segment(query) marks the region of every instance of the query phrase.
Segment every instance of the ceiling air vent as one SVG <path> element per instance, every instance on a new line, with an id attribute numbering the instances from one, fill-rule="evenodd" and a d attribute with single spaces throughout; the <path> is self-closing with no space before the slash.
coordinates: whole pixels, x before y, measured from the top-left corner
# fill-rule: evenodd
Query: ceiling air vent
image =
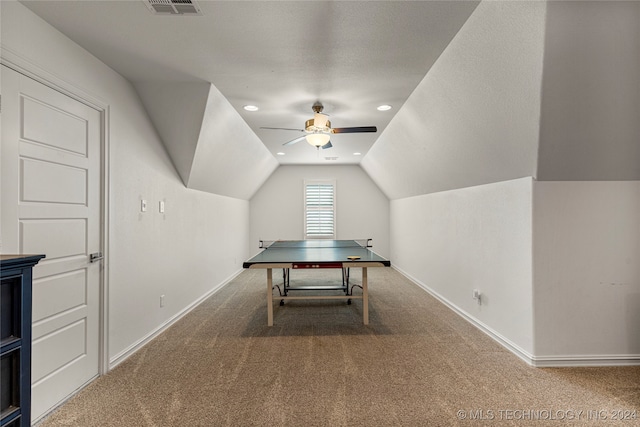
<path id="1" fill-rule="evenodd" d="M 202 15 L 201 9 L 195 0 L 143 0 L 148 9 L 153 13 L 159 15 Z"/>

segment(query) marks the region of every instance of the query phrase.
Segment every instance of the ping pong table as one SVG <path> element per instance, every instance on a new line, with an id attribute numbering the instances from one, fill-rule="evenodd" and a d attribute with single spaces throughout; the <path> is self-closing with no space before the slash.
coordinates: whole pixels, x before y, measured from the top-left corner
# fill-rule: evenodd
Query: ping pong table
<path id="1" fill-rule="evenodd" d="M 260 241 L 260 246 L 263 250 L 255 256 L 243 263 L 243 268 L 260 269 L 267 269 L 267 326 L 273 326 L 273 312 L 274 288 L 278 289 L 280 305 L 283 305 L 285 300 L 305 299 L 345 299 L 349 305 L 352 299 L 363 299 L 363 322 L 366 326 L 369 322 L 368 305 L 368 284 L 367 267 L 390 267 L 390 261 L 380 256 L 371 250 L 371 239 L 361 241 L 355 240 L 294 240 Z M 326 269 L 324 268 L 342 269 L 342 286 L 301 286 L 291 287 L 289 279 L 291 269 Z M 350 287 L 349 280 L 349 268 L 362 268 L 362 285 L 354 285 Z M 315 293 L 311 295 L 301 295 L 296 291 L 326 291 L 333 290 L 342 291 L 345 295 L 324 295 Z M 283 269 L 283 285 L 274 287 L 272 269 Z M 362 287 L 362 295 L 353 295 L 353 286 Z M 292 291 L 297 295 L 289 295 Z"/>

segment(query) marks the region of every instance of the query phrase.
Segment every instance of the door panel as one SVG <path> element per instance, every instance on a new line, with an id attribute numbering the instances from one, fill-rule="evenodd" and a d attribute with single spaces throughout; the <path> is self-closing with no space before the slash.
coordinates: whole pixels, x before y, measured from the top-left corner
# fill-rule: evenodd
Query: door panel
<path id="1" fill-rule="evenodd" d="M 39 363 L 34 363 L 32 369 L 32 382 L 39 383 L 45 376 L 57 371 L 80 358 L 86 357 L 86 350 L 84 347 L 86 332 L 86 319 L 80 319 L 40 338 L 33 341 L 33 353 L 44 354 L 48 356 L 40 358 Z"/>
<path id="2" fill-rule="evenodd" d="M 46 145 L 50 145 L 54 147 L 76 153 L 83 156 L 87 154 L 87 136 L 88 123 L 84 118 L 71 115 L 66 111 L 56 108 L 51 105 L 38 102 L 28 97 L 22 97 L 23 106 L 23 123 L 22 136 L 23 140 L 37 142 Z"/>
<path id="3" fill-rule="evenodd" d="M 85 255 L 87 250 L 86 221 L 83 219 L 44 219 L 40 220 L 20 220 L 21 251 L 25 253 L 40 253 L 39 250 L 46 248 L 46 260 L 51 261 L 75 255 Z"/>
<path id="4" fill-rule="evenodd" d="M 89 263 L 89 254 L 101 251 L 101 120 L 99 112 L 88 106 L 10 69 L 2 65 L 2 180 L 1 237 L 3 253 L 43 253 L 47 256 L 34 268 L 33 293 L 32 410 L 32 420 L 36 420 L 75 391 L 97 376 L 99 371 L 99 319 L 100 263 Z"/>
<path id="5" fill-rule="evenodd" d="M 58 164 L 47 161 L 28 159 L 21 159 L 21 179 L 22 183 L 21 202 L 44 202 L 86 205 L 87 187 L 87 176 L 88 170 L 83 168 L 71 167 L 67 165 Z M 41 177 L 48 177 L 44 181 Z"/>
<path id="6" fill-rule="evenodd" d="M 62 274 L 52 275 L 39 280 L 34 287 L 32 313 L 32 317 L 34 324 L 55 314 L 65 312 L 81 306 L 86 305 L 86 270 L 83 269 Z"/>

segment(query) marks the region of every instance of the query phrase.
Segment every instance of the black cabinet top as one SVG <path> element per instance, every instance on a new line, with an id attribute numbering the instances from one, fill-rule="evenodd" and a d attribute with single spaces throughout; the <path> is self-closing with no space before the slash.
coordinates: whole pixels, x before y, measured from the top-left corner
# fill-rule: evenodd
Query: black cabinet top
<path id="1" fill-rule="evenodd" d="M 0 265 L 2 269 L 31 267 L 38 263 L 42 258 L 45 258 L 45 255 L 21 254 L 22 255 L 12 254 L 2 254 L 0 257 Z"/>

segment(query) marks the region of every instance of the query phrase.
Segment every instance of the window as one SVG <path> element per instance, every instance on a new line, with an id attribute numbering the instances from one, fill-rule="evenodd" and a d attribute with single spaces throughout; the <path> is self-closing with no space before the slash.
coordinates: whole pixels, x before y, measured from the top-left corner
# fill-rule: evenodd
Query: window
<path id="1" fill-rule="evenodd" d="M 305 239 L 335 239 L 335 181 L 305 181 L 305 191 L 304 195 L 305 207 Z"/>

